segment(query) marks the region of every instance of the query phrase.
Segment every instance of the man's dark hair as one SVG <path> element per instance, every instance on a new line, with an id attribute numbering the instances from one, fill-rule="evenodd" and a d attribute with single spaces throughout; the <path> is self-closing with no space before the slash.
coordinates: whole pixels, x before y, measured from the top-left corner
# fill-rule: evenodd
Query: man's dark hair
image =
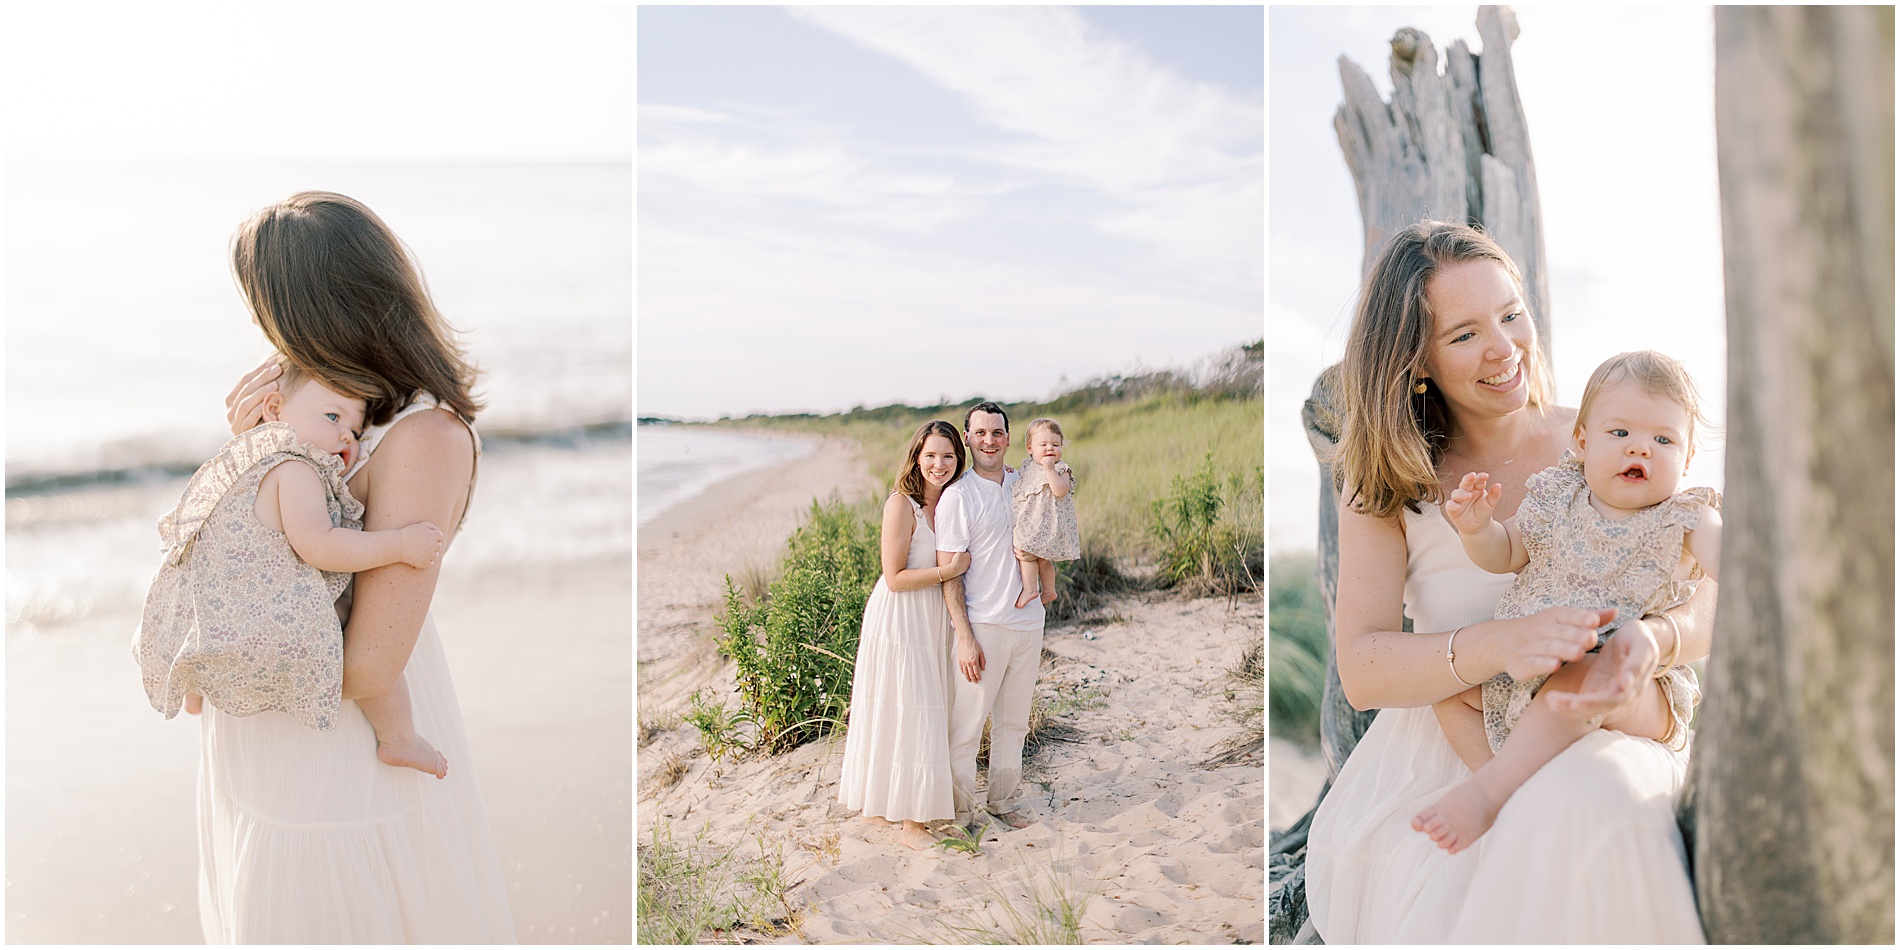
<path id="1" fill-rule="evenodd" d="M 970 420 L 975 412 L 980 411 L 996 414 L 1003 418 L 1005 433 L 1009 431 L 1008 415 L 1001 406 L 991 401 L 983 401 L 971 407 L 966 413 L 964 422 L 963 431 L 967 434 L 970 428 Z"/>

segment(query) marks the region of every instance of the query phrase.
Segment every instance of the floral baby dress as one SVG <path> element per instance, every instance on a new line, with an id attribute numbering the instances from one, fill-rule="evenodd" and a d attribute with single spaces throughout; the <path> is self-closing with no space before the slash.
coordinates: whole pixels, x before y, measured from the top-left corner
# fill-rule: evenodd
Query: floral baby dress
<path id="1" fill-rule="evenodd" d="M 315 730 L 332 729 L 339 708 L 342 670 L 342 629 L 333 605 L 354 575 L 322 571 L 298 558 L 285 535 L 260 523 L 253 512 L 261 480 L 274 466 L 294 460 L 312 466 L 322 478 L 332 525 L 360 530 L 364 508 L 342 482 L 342 458 L 297 442 L 293 426 L 267 422 L 233 438 L 192 476 L 177 508 L 160 520 L 158 533 L 168 549 L 148 594 L 133 647 L 150 703 L 169 719 L 178 713 L 184 693 L 195 690 L 227 715 L 247 716 L 266 711 L 284 711 Z"/>
<path id="2" fill-rule="evenodd" d="M 1056 462 L 1055 470 L 1071 477 L 1070 493 L 1060 498 L 1056 497 L 1050 482 L 1050 468 L 1032 460 L 1026 460 L 1010 488 L 1014 530 L 1013 541 L 1018 549 L 1051 561 L 1069 561 L 1080 557 L 1079 535 L 1074 504 L 1076 485 L 1067 462 Z"/>
<path id="3" fill-rule="evenodd" d="M 1617 607 L 1617 619 L 1598 631 L 1600 647 L 1618 624 L 1673 607 L 1689 599 L 1703 573 L 1698 564 L 1684 581 L 1671 579 L 1682 556 L 1685 534 L 1696 527 L 1703 504 L 1720 511 L 1721 494 L 1709 488 L 1686 488 L 1658 504 L 1619 520 L 1606 519 L 1593 508 L 1579 457 L 1567 450 L 1557 465 L 1531 476 L 1515 519 L 1530 561 L 1497 605 L 1497 619 L 1517 619 L 1554 606 Z M 1483 684 L 1486 735 L 1493 752 L 1499 749 L 1546 677 L 1514 682 L 1508 674 L 1500 674 Z M 1694 672 L 1684 664 L 1669 669 L 1660 681 L 1671 704 L 1672 724 L 1665 746 L 1678 751 L 1686 746 L 1693 707 L 1701 697 Z"/>

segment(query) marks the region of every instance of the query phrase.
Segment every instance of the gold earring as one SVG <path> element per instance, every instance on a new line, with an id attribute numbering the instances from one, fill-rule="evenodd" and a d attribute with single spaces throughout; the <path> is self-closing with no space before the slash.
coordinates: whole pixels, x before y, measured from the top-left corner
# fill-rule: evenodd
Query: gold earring
<path id="1" fill-rule="evenodd" d="M 1421 378 L 1413 388 L 1413 392 L 1420 395 L 1425 394 L 1427 390 L 1426 382 Z"/>

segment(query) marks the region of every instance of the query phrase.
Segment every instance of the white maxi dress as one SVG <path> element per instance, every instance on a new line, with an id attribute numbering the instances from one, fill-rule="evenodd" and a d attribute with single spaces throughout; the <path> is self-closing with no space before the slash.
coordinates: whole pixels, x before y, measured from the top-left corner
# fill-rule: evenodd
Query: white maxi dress
<path id="1" fill-rule="evenodd" d="M 846 807 L 889 820 L 926 822 L 954 817 L 953 780 L 949 754 L 949 699 L 951 690 L 953 629 L 940 584 L 904 592 L 891 592 L 881 576 L 867 601 L 855 663 L 848 725 L 838 798 Z M 936 535 L 914 499 L 911 503 L 915 523 L 905 567 L 913 569 L 936 566 Z"/>
<path id="2" fill-rule="evenodd" d="M 515 937 L 506 889 L 446 659 L 432 617 L 425 622 L 403 674 L 411 693 L 416 729 L 448 757 L 450 775 L 442 780 L 414 769 L 386 766 L 376 757 L 374 732 L 354 701 L 343 701 L 335 729 L 321 733 L 278 711 L 237 718 L 204 706 L 199 783 L 200 913 L 206 943 L 514 943 Z M 409 414 L 435 407 L 425 395 L 386 424 L 366 432 L 362 457 L 367 459 L 387 429 Z"/>
<path id="3" fill-rule="evenodd" d="M 1314 927 L 1327 944 L 1704 943 L 1674 809 L 1686 775 L 1688 753 L 1618 732 L 1598 729 L 1539 770 L 1504 806 L 1492 828 L 1467 850 L 1450 856 L 1409 825 L 1414 814 L 1470 775 L 1445 738 L 1431 707 L 1382 710 L 1354 750 L 1314 817 L 1307 859 L 1307 896 Z M 1512 575 L 1492 575 L 1473 565 L 1438 508 L 1427 505 L 1420 514 L 1403 513 L 1408 548 L 1404 606 L 1419 631 L 1443 631 L 1492 618 L 1496 602 L 1513 580 Z"/>

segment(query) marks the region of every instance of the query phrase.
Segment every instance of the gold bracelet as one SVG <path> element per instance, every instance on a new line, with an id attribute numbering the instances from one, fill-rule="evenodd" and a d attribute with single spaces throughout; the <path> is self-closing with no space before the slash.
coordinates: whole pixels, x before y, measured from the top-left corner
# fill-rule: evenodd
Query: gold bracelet
<path id="1" fill-rule="evenodd" d="M 1466 627 L 1462 626 L 1453 630 L 1448 637 L 1447 646 L 1445 655 L 1448 667 L 1456 680 L 1466 688 L 1472 688 L 1477 686 L 1464 680 L 1458 673 L 1455 667 L 1455 653 L 1454 649 L 1455 637 Z"/>
<path id="2" fill-rule="evenodd" d="M 1647 621 L 1652 618 L 1658 618 L 1667 622 L 1673 634 L 1672 649 L 1668 659 L 1662 662 L 1658 670 L 1652 674 L 1652 678 L 1659 679 L 1667 675 L 1668 671 L 1675 666 L 1681 652 L 1682 638 L 1678 622 L 1665 611 L 1648 615 L 1641 619 Z"/>

